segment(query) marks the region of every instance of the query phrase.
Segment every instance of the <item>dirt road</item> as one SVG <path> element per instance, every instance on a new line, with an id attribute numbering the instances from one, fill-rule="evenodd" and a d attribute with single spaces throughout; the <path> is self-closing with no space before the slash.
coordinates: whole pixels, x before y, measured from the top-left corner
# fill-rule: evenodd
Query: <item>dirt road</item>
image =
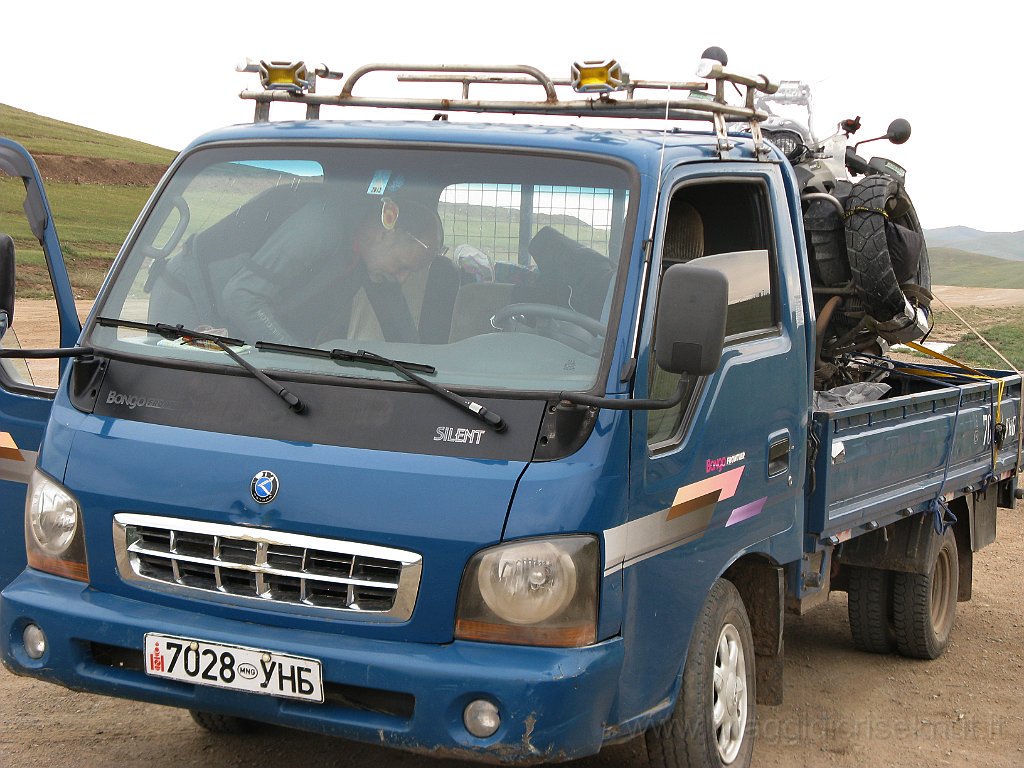
<path id="1" fill-rule="evenodd" d="M 933 286 L 933 293 L 944 302 L 953 307 L 971 306 L 1004 307 L 1018 307 L 1024 305 L 1024 289 L 981 288 L 954 286 Z"/>
<path id="2" fill-rule="evenodd" d="M 933 768 L 937 766 L 978 766 L 1012 768 L 1024 765 L 1024 552 L 1024 505 L 1014 510 L 1000 512 L 998 541 L 976 555 L 973 601 L 961 604 L 947 654 L 934 663 L 863 654 L 853 650 L 846 620 L 846 595 L 835 594 L 829 604 L 803 617 L 786 617 L 785 704 L 762 708 L 754 765 L 758 768 L 897 766 L 904 768 Z M 64 767 L 99 768 L 114 764 L 177 768 L 189 766 L 310 766 L 452 768 L 466 764 L 429 759 L 328 738 L 270 728 L 255 737 L 215 737 L 195 727 L 185 711 L 76 693 L 0 671 L 0 768 Z M 575 764 L 581 768 L 639 768 L 644 765 L 643 741 L 634 741 Z M 37 337 L 29 330 L 24 346 L 35 345 Z M 28 330 L 28 314 L 18 315 Z"/>

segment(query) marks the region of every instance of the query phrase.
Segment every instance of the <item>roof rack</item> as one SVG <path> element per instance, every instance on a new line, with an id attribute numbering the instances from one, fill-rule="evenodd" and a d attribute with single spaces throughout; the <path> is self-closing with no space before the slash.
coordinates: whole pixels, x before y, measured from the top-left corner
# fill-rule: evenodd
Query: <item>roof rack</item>
<path id="1" fill-rule="evenodd" d="M 259 73 L 264 90 L 244 90 L 239 97 L 256 102 L 254 121 L 268 122 L 271 102 L 306 104 L 306 119 L 318 119 L 321 105 L 425 110 L 435 112 L 435 119 L 447 119 L 447 112 L 463 112 L 712 121 L 721 155 L 733 147 L 727 133 L 728 122 L 748 123 L 758 157 L 764 153 L 760 125 L 770 114 L 756 104 L 757 93 L 774 94 L 779 86 L 763 75 L 751 77 L 727 71 L 721 61 L 705 57 L 700 62 L 696 75 L 704 80 L 683 82 L 632 80 L 614 60 L 573 64 L 572 79 L 553 79 L 535 67 L 523 65 L 370 64 L 356 69 L 344 81 L 339 94 L 316 93 L 317 79 L 342 80 L 344 75 L 320 64 L 310 72 L 303 62 L 247 62 L 237 68 L 239 72 Z M 398 82 L 459 83 L 462 87 L 461 99 L 356 96 L 352 93 L 357 82 L 367 74 L 377 72 L 396 72 Z M 471 85 L 538 86 L 543 92 L 543 99 L 504 101 L 469 99 Z M 569 100 L 559 99 L 556 88 L 568 86 L 588 97 Z M 743 105 L 730 105 L 725 99 L 727 83 L 745 98 Z M 637 91 L 664 91 L 665 98 L 637 98 Z M 623 93 L 625 98 L 613 98 L 613 93 Z M 672 93 L 685 93 L 682 98 L 674 98 Z"/>

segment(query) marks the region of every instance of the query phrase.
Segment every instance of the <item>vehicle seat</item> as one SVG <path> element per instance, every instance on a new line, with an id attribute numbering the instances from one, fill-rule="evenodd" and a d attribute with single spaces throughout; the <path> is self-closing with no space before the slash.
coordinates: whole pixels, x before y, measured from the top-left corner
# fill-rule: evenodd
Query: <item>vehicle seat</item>
<path id="1" fill-rule="evenodd" d="M 529 244 L 529 252 L 538 266 L 539 274 L 537 281 L 528 289 L 535 296 L 516 297 L 516 301 L 534 301 L 568 307 L 596 319 L 601 317 L 609 285 L 615 273 L 613 266 L 606 256 L 568 237 L 551 227 L 545 226 L 538 231 Z"/>
<path id="2" fill-rule="evenodd" d="M 690 204 L 682 200 L 673 200 L 670 208 L 663 249 L 663 270 L 673 264 L 690 262 L 703 256 L 705 246 L 703 221 L 697 210 Z"/>

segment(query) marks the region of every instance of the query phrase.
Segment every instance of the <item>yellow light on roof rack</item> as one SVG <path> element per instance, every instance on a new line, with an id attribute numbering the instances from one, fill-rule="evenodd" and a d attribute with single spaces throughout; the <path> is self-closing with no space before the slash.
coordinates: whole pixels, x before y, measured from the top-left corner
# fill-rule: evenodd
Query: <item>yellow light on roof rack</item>
<path id="1" fill-rule="evenodd" d="M 268 62 L 260 60 L 259 71 L 261 82 L 265 90 L 283 90 L 295 93 L 301 93 L 309 88 L 307 68 L 303 62 L 284 62 L 276 61 Z"/>
<path id="2" fill-rule="evenodd" d="M 621 71 L 621 66 L 613 59 L 602 61 L 586 61 L 581 63 L 577 62 L 572 65 L 571 85 L 577 93 L 606 93 L 625 89 L 625 82 L 627 78 Z"/>

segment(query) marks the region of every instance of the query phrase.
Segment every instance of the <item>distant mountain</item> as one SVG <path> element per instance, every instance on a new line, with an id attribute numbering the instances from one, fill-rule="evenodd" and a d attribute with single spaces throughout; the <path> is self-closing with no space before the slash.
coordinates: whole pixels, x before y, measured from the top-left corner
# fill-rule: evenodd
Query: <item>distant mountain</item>
<path id="1" fill-rule="evenodd" d="M 990 233 L 962 226 L 953 226 L 944 228 L 924 230 L 924 233 L 929 249 L 937 247 L 951 248 L 1003 259 L 1024 261 L 1024 231 Z"/>
<path id="2" fill-rule="evenodd" d="M 952 285 L 973 287 L 1024 288 L 1024 262 L 984 255 L 946 247 L 937 247 L 929 243 L 929 262 L 931 269 L 931 281 L 933 285 Z"/>

